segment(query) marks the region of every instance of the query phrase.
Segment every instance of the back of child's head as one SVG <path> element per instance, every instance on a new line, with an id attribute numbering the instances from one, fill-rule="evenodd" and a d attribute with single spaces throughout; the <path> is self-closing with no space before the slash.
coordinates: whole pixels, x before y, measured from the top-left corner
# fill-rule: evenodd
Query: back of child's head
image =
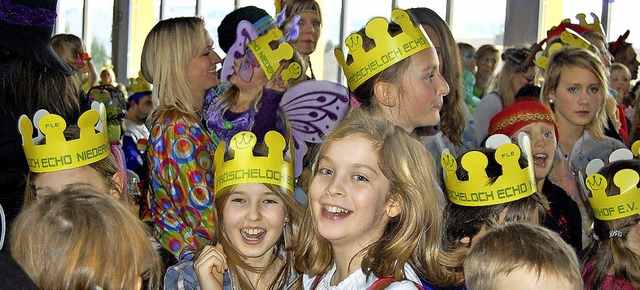
<path id="1" fill-rule="evenodd" d="M 78 55 L 82 56 L 85 50 L 82 40 L 78 36 L 71 34 L 56 34 L 51 39 L 51 45 L 54 50 L 59 56 L 73 67 L 77 69 L 77 59 Z"/>
<path id="2" fill-rule="evenodd" d="M 509 223 L 493 229 L 473 244 L 464 262 L 465 281 L 468 289 L 473 290 L 506 289 L 521 289 L 533 281 L 538 285 L 555 285 L 557 289 L 582 289 L 582 281 L 578 261 L 574 251 L 555 233 L 541 226 L 523 223 Z M 513 279 L 506 280 L 509 275 L 516 275 L 524 272 L 525 277 L 520 281 L 521 285 L 513 285 Z M 551 289 L 546 287 L 541 289 Z"/>
<path id="3" fill-rule="evenodd" d="M 442 283 L 448 276 L 442 272 L 437 260 L 441 229 L 440 212 L 435 195 L 434 162 L 431 156 L 420 142 L 400 127 L 394 125 L 383 117 L 372 115 L 360 110 L 354 110 L 335 128 L 326 136 L 318 150 L 311 180 L 317 173 L 317 163 L 332 143 L 353 135 L 357 135 L 370 141 L 374 151 L 370 153 L 376 156 L 380 170 L 389 183 L 387 200 L 394 199 L 402 203 L 400 215 L 390 218 L 381 237 L 370 245 L 363 245 L 363 260 L 360 266 L 366 275 L 371 273 L 377 277 L 391 277 L 403 279 L 403 266 L 409 262 L 422 278 Z M 332 248 L 328 241 L 319 234 L 312 215 L 310 202 L 305 211 L 296 251 L 296 269 L 303 272 L 317 275 L 325 272 L 333 265 Z"/>
<path id="4" fill-rule="evenodd" d="M 585 267 L 583 274 L 584 283 L 591 289 L 601 289 L 606 276 L 611 275 L 632 284 L 636 288 L 640 288 L 640 255 L 630 247 L 628 240 L 636 237 L 630 236 L 630 232 L 636 232 L 640 221 L 640 214 L 634 214 L 609 220 L 594 219 L 593 230 L 593 240 L 580 254 L 580 258 Z M 640 173 L 640 160 L 634 159 L 613 162 L 602 168 L 599 172 L 607 181 L 606 196 L 617 196 L 621 194 L 620 188 L 614 182 L 615 174 L 622 170 L 627 169 Z M 624 194 L 634 194 L 632 191 Z M 635 186 L 640 186 L 640 181 Z M 625 204 L 620 206 L 629 206 Z"/>
<path id="5" fill-rule="evenodd" d="M 146 227 L 131 211 L 122 204 L 104 194 L 85 188 L 64 189 L 60 194 L 46 196 L 23 210 L 13 225 L 11 239 L 11 254 L 41 289 L 130 289 L 143 279 L 149 279 L 149 289 L 156 289 L 159 285 L 159 258 L 147 235 Z"/>

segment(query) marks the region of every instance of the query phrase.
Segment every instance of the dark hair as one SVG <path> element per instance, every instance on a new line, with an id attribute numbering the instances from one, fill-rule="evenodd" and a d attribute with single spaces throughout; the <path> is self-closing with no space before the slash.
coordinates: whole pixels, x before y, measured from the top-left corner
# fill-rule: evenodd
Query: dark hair
<path id="1" fill-rule="evenodd" d="M 518 90 L 518 91 L 515 96 L 515 98 L 514 102 L 517 102 L 521 100 L 532 99 L 539 100 L 540 95 L 541 91 L 541 87 L 531 84 L 527 84 Z"/>
<path id="2" fill-rule="evenodd" d="M 0 96 L 0 112 L 13 117 L 17 120 L 20 115 L 25 114 L 31 117 L 38 109 L 45 109 L 51 113 L 60 115 L 69 123 L 75 123 L 80 114 L 81 109 L 79 99 L 81 92 L 80 81 L 76 75 L 67 75 L 25 58 L 4 48 L 0 48 Z"/>
<path id="3" fill-rule="evenodd" d="M 583 279 L 586 285 L 590 285 L 592 289 L 600 289 L 607 275 L 611 275 L 633 285 L 636 289 L 640 287 L 640 256 L 630 249 L 626 242 L 630 230 L 636 226 L 640 221 L 640 217 L 637 213 L 631 216 L 605 221 L 594 218 L 594 238 L 591 242 L 580 254 L 580 260 L 585 265 L 585 269 L 583 273 Z M 607 186 L 605 190 L 608 196 L 620 195 L 620 190 L 613 182 L 615 174 L 623 169 L 630 169 L 640 173 L 640 161 L 636 159 L 631 160 L 622 160 L 613 162 L 602 168 L 599 173 L 606 178 Z M 614 236 L 609 236 L 612 230 L 621 231 L 622 237 Z M 634 186 L 640 186 L 640 182 Z"/>

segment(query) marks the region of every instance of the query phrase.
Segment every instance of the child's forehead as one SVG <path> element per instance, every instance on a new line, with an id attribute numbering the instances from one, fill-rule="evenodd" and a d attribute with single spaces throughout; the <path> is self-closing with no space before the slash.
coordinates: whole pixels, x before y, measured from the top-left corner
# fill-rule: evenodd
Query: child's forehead
<path id="1" fill-rule="evenodd" d="M 566 277 L 563 273 L 549 273 L 543 269 L 539 272 L 531 267 L 520 266 L 508 273 L 502 274 L 496 276 L 496 290 L 520 289 L 521 290 L 535 290 L 540 289 L 551 290 L 580 289 L 579 285 L 573 285 Z"/>

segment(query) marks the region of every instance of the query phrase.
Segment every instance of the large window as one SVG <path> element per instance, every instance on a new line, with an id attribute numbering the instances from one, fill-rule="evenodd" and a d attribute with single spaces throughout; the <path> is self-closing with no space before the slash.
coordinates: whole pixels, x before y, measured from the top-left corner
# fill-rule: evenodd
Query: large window
<path id="1" fill-rule="evenodd" d="M 224 58 L 225 54 L 219 46 L 218 35 L 217 29 L 221 22 L 227 14 L 234 10 L 234 1 L 201 1 L 202 9 L 202 15 L 205 20 L 206 27 L 214 43 L 214 49 L 218 55 L 222 58 Z"/>
<path id="2" fill-rule="evenodd" d="M 610 4 L 611 17 L 608 36 L 609 41 L 613 42 L 629 28 L 630 32 L 626 42 L 632 43 L 637 52 L 640 48 L 640 30 L 634 28 L 638 27 L 631 24 L 637 15 L 638 9 L 638 4 L 637 0 L 615 0 Z"/>
<path id="3" fill-rule="evenodd" d="M 451 29 L 456 41 L 469 43 L 476 48 L 484 44 L 502 45 L 504 36 L 506 11 L 506 0 L 488 0 L 480 2 L 473 0 L 455 0 L 453 7 L 453 16 Z"/>
<path id="4" fill-rule="evenodd" d="M 114 0 L 88 1 L 89 12 L 87 19 L 88 23 L 87 28 L 87 38 L 84 39 L 85 45 L 92 58 L 92 61 L 98 74 L 100 73 L 102 69 L 111 66 L 112 45 L 112 41 L 111 37 L 112 33 L 113 15 Z"/>
<path id="5" fill-rule="evenodd" d="M 436 12 L 442 19 L 446 19 L 447 5 L 447 0 L 427 0 L 429 1 L 421 0 L 396 0 L 396 8 L 406 9 L 418 7 L 425 7 L 430 9 Z"/>

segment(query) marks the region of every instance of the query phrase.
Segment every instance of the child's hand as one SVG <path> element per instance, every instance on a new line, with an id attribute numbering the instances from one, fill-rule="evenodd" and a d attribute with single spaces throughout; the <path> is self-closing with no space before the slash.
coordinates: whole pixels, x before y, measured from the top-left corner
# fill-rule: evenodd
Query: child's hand
<path id="1" fill-rule="evenodd" d="M 194 260 L 194 267 L 201 289 L 206 290 L 212 289 L 213 290 L 223 289 L 223 277 L 224 271 L 228 268 L 227 264 L 226 255 L 224 254 L 222 245 L 219 244 L 215 246 L 206 245 L 196 260 Z"/>
<path id="2" fill-rule="evenodd" d="M 265 86 L 265 88 L 271 89 L 277 91 L 282 92 L 286 91 L 287 87 L 285 82 L 282 78 L 281 74 L 285 67 L 285 63 L 282 63 L 278 68 L 272 78 L 268 80 Z"/>

